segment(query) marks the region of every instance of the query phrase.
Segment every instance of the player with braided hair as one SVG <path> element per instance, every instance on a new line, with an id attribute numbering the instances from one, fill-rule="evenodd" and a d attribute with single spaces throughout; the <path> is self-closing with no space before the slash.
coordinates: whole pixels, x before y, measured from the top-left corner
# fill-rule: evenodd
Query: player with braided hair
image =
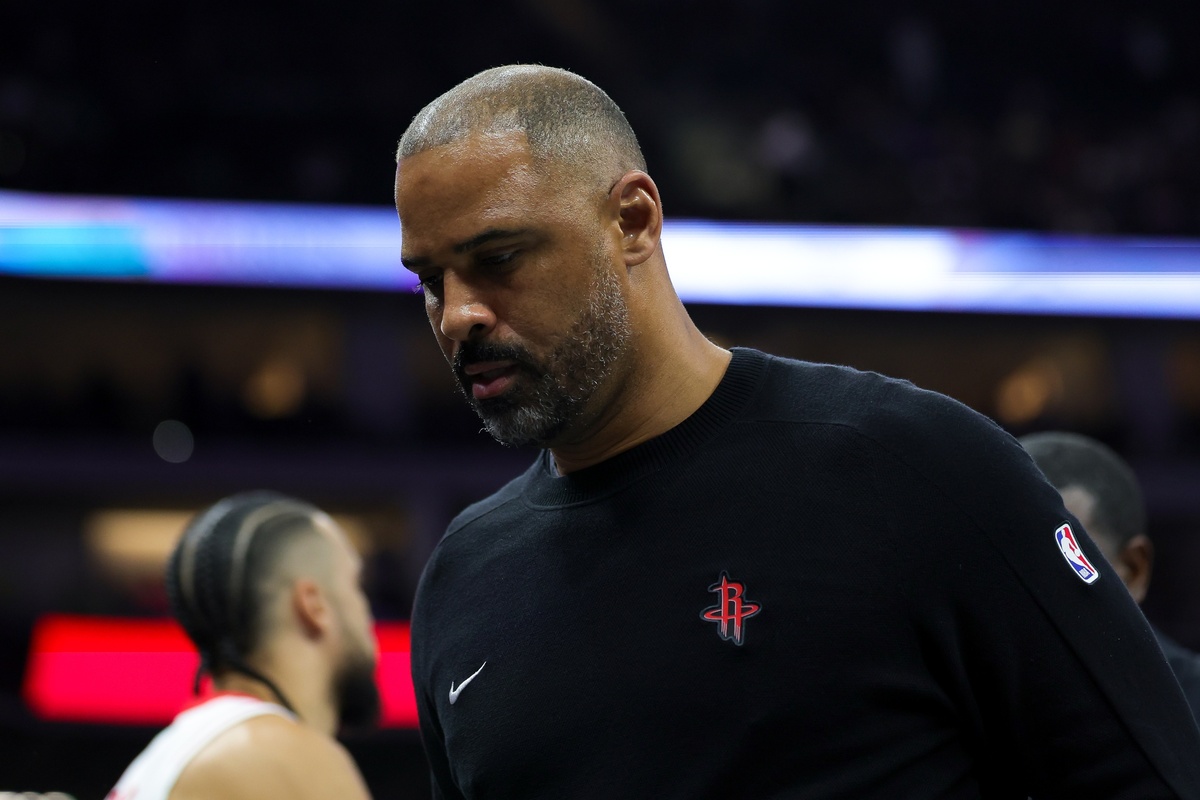
<path id="1" fill-rule="evenodd" d="M 373 677 L 377 655 L 369 607 L 360 585 L 361 560 L 333 519 L 310 504 L 274 492 L 251 492 L 224 498 L 198 515 L 187 527 L 168 561 L 166 583 L 173 612 L 201 654 L 194 690 L 199 692 L 202 676 L 210 675 L 214 692 L 181 713 L 125 771 L 108 800 L 185 800 L 189 798 L 366 798 L 370 796 L 352 759 L 334 737 L 340 726 L 363 727 L 377 720 L 380 697 Z"/>

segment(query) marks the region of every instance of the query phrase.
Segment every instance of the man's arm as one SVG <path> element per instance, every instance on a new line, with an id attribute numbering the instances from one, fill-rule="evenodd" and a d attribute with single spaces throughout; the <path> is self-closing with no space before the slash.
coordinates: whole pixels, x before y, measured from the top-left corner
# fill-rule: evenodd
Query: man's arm
<path id="1" fill-rule="evenodd" d="M 348 800 L 370 800 L 370 795 L 361 775 L 349 754 L 337 741 L 301 724 L 277 715 L 264 715 L 243 722 L 220 736 L 201 751 L 184 770 L 170 795 L 170 800 L 205 800 L 216 796 L 230 800 L 296 800 L 337 798 Z"/>
<path id="2" fill-rule="evenodd" d="M 464 795 L 458 788 L 454 779 L 445 743 L 445 739 L 431 685 L 433 681 L 431 661 L 432 655 L 445 639 L 445 633 L 448 629 L 447 621 L 435 617 L 441 604 L 430 599 L 439 584 L 440 566 L 439 551 L 435 551 L 425 568 L 416 594 L 411 620 L 411 671 L 418 712 L 420 734 L 430 768 L 431 792 L 434 800 L 463 800 Z M 449 685 L 443 685 L 442 692 L 450 689 Z M 457 519 L 449 529 L 454 530 Z M 469 513 L 470 508 L 458 518 Z"/>
<path id="3" fill-rule="evenodd" d="M 1200 726 L 1200 656 L 1175 642 L 1155 629 L 1155 634 L 1166 658 L 1180 685 L 1191 709 L 1193 716 Z"/>
<path id="4" fill-rule="evenodd" d="M 1012 503 L 979 522 L 991 528 L 991 539 L 1016 581 L 1008 597 L 1014 607 L 1027 606 L 1025 615 L 992 607 L 991 620 L 1004 613 L 1024 659 L 1009 657 L 1009 664 L 1025 686 L 1024 720 L 1017 730 L 1029 730 L 1040 746 L 1031 761 L 1042 760 L 1047 796 L 1070 796 L 1107 791 L 1116 794 L 1116 786 L 1150 786 L 1152 773 L 1182 797 L 1200 797 L 1200 740 L 1183 697 L 1145 619 L 1111 567 L 1075 519 L 1067 514 L 1056 493 L 1019 455 L 1012 458 L 1006 478 L 995 477 L 996 488 L 1007 486 Z M 1068 526 L 1075 541 L 1059 542 L 1061 526 Z M 1053 762 L 1058 757 L 1075 766 L 1070 771 Z M 1098 579 L 1088 573 L 1088 567 L 1100 573 Z M 1077 569 L 1080 558 L 1087 566 Z"/>
<path id="5" fill-rule="evenodd" d="M 462 800 L 463 796 L 453 781 L 444 741 L 434 705 L 422 689 L 422 684 L 415 682 L 417 690 L 420 732 L 430 770 L 432 797 L 436 800 Z"/>
<path id="6" fill-rule="evenodd" d="M 1116 575 L 1017 442 L 982 417 L 943 399 L 912 403 L 913 413 L 875 439 L 910 471 L 892 474 L 899 487 L 880 486 L 900 516 L 916 526 L 910 569 L 916 615 L 945 686 L 966 719 L 976 720 L 975 747 L 992 770 L 1034 796 L 1150 797 L 1165 796 L 1200 797 L 1200 737 L 1180 691 L 1145 620 Z M 1065 524 L 1073 536 L 1064 542 L 1058 532 Z"/>

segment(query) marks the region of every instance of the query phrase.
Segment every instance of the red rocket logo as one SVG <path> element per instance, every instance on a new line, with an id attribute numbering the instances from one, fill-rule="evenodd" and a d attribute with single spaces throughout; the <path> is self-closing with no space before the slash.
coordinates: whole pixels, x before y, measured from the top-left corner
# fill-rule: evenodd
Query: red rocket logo
<path id="1" fill-rule="evenodd" d="M 745 599 L 745 587 L 742 583 L 729 580 L 727 573 L 723 571 L 718 582 L 710 586 L 708 591 L 718 594 L 718 604 L 705 609 L 701 614 L 702 619 L 717 623 L 720 638 L 740 646 L 745 642 L 745 621 L 759 613 L 761 609 L 760 604 Z"/>

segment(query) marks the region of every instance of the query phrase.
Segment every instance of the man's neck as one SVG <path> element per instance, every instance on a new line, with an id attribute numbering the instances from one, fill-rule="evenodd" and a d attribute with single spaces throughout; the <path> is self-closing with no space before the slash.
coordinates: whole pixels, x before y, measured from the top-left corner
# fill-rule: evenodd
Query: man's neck
<path id="1" fill-rule="evenodd" d="M 278 704 L 282 704 L 282 700 L 265 684 L 254 678 L 239 672 L 226 672 L 213 679 L 212 688 L 218 692 L 239 694 L 249 696 L 267 702 Z"/>
<path id="2" fill-rule="evenodd" d="M 226 672 L 212 682 L 217 691 L 245 694 L 270 703 L 281 704 L 288 703 L 302 723 L 333 736 L 337 728 L 336 712 L 325 697 L 306 688 L 295 681 L 288 681 L 285 676 L 269 675 L 285 698 L 279 697 L 271 688 L 259 680 L 239 672 Z"/>
<path id="3" fill-rule="evenodd" d="M 694 335 L 685 348 L 679 348 L 663 363 L 642 365 L 643 375 L 637 377 L 602 411 L 581 440 L 549 447 L 557 474 L 565 475 L 602 462 L 670 430 L 693 414 L 712 394 L 720 382 L 731 359 L 731 353 L 714 344 L 693 328 Z M 674 369 L 665 368 L 666 362 L 676 365 Z"/>

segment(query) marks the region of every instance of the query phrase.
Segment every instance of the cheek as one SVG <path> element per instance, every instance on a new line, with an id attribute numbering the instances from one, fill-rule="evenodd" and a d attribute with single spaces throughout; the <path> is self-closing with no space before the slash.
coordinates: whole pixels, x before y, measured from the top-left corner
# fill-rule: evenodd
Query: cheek
<path id="1" fill-rule="evenodd" d="M 440 306 L 431 305 L 427 302 L 426 307 L 427 315 L 432 332 L 439 347 L 449 362 L 452 358 L 453 341 L 444 335 L 441 330 L 441 319 Z"/>
<path id="2" fill-rule="evenodd" d="M 374 631 L 373 617 L 370 611 L 369 603 L 364 596 L 361 600 L 362 605 L 361 610 L 362 634 L 365 640 L 364 643 L 369 651 L 377 655 L 378 651 L 378 643 Z"/>
<path id="3" fill-rule="evenodd" d="M 434 329 L 437 330 L 442 314 L 442 307 L 437 298 L 428 293 L 424 293 L 424 305 L 427 317 Z"/>
<path id="4" fill-rule="evenodd" d="M 369 608 L 369 604 L 364 596 L 360 596 L 358 592 L 353 592 L 343 599 L 343 606 L 346 625 L 348 629 L 347 636 L 354 640 L 360 640 L 364 635 L 372 639 L 372 619 Z"/>

